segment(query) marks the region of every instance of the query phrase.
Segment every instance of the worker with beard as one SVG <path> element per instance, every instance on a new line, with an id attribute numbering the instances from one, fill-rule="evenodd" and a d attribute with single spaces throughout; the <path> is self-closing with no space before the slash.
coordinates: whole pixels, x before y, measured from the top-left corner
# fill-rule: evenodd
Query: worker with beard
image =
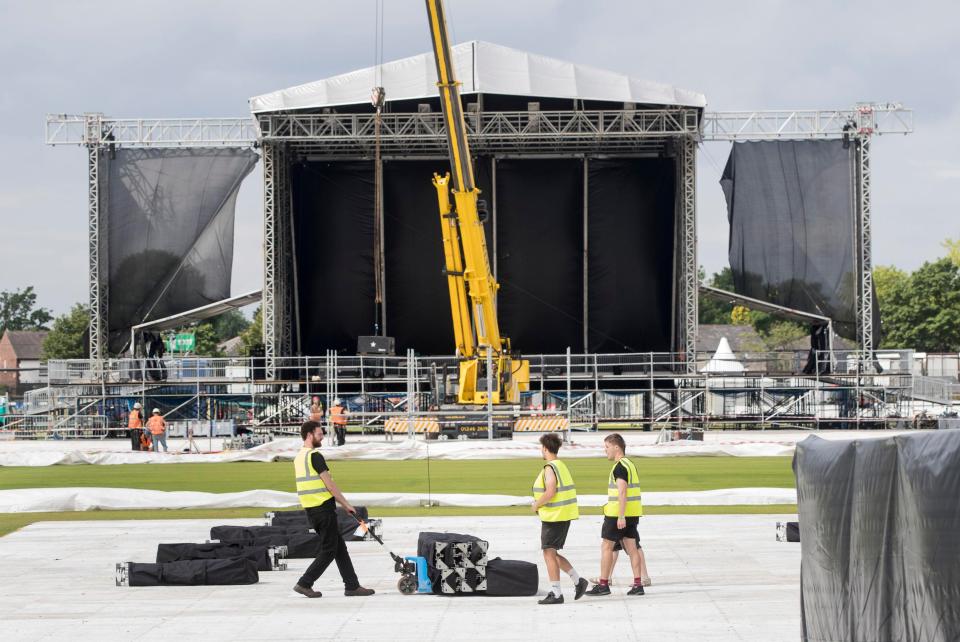
<path id="1" fill-rule="evenodd" d="M 320 598 L 322 593 L 311 588 L 331 562 L 335 561 L 344 585 L 345 596 L 368 596 L 374 594 L 373 590 L 360 585 L 345 543 L 338 527 L 335 504 L 339 503 L 351 516 L 356 514 L 354 507 L 347 501 L 334 481 L 320 449 L 324 436 L 324 429 L 320 423 L 306 420 L 301 427 L 302 447 L 294 459 L 296 486 L 298 497 L 306 513 L 308 521 L 321 540 L 320 553 L 307 569 L 294 587 L 294 591 L 309 598 Z"/>

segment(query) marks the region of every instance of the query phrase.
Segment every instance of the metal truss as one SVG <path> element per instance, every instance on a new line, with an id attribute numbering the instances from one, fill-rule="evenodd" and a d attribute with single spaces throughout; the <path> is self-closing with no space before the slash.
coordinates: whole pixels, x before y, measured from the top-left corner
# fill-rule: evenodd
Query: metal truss
<path id="1" fill-rule="evenodd" d="M 466 114 L 465 118 L 472 151 L 479 154 L 506 153 L 525 153 L 633 152 L 659 148 L 663 140 L 671 137 L 698 134 L 700 130 L 698 109 L 662 109 L 656 110 L 567 111 L 539 112 L 475 112 Z M 261 115 L 258 120 L 262 139 L 295 142 L 297 152 L 328 157 L 372 157 L 376 140 L 376 120 L 373 114 L 277 114 Z M 442 113 L 383 113 L 380 134 L 382 155 L 443 155 L 447 152 L 445 128 Z"/>
<path id="2" fill-rule="evenodd" d="M 798 110 L 719 112 L 705 112 L 703 119 L 703 141 L 723 141 L 838 138 L 848 134 L 865 136 L 889 134 L 908 134 L 913 132 L 913 110 L 895 103 L 879 104 L 861 103 L 852 108 L 836 110 Z"/>
<path id="3" fill-rule="evenodd" d="M 276 202 L 276 183 L 277 147 L 272 144 L 263 144 L 262 149 L 264 209 L 264 270 L 262 304 L 262 325 L 266 378 L 270 380 L 275 378 L 277 357 L 279 352 L 277 327 L 275 314 L 277 306 L 277 291 L 281 283 L 278 280 L 276 251 L 277 247 L 276 228 L 277 211 Z"/>
<path id="4" fill-rule="evenodd" d="M 858 242 L 856 257 L 858 268 L 857 293 L 857 328 L 860 347 L 868 360 L 872 358 L 874 346 L 872 256 L 871 201 L 870 137 L 865 136 L 856 141 L 855 159 L 855 182 L 856 196 L 855 219 L 856 238 Z"/>
<path id="5" fill-rule="evenodd" d="M 696 209 L 696 174 L 697 140 L 692 136 L 681 140 L 678 166 L 682 168 L 680 174 L 679 192 L 681 208 L 681 218 L 680 251 L 681 255 L 680 294 L 682 329 L 681 345 L 685 355 L 685 361 L 688 372 L 694 372 L 696 367 L 695 343 L 698 332 L 698 306 L 699 284 L 697 252 Z"/>
<path id="6" fill-rule="evenodd" d="M 102 148 L 96 144 L 87 146 L 88 166 L 88 269 L 90 314 L 89 335 L 89 357 L 96 363 L 101 363 L 107 357 L 108 345 L 108 291 L 105 219 L 101 210 L 101 184 Z M 86 122 L 86 126 L 95 131 L 99 125 L 99 117 L 93 116 Z"/>
<path id="7" fill-rule="evenodd" d="M 116 119 L 104 117 L 100 114 L 71 115 L 63 114 L 47 114 L 44 139 L 48 145 L 105 145 L 110 144 L 141 147 L 226 146 L 243 146 L 251 144 L 258 138 L 256 123 L 249 117 L 225 118 Z M 96 120 L 99 126 L 92 128 L 88 126 L 91 120 Z"/>

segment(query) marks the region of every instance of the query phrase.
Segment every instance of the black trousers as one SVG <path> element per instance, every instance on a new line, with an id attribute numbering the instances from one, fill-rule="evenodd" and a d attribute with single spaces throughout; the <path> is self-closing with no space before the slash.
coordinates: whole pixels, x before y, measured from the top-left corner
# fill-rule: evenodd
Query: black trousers
<path id="1" fill-rule="evenodd" d="M 335 561 L 346 590 L 352 590 L 359 587 L 359 582 L 350 558 L 348 550 L 339 530 L 335 511 L 325 508 L 315 507 L 306 510 L 308 520 L 322 541 L 319 555 L 310 565 L 297 584 L 310 589 L 331 563 Z"/>
<path id="2" fill-rule="evenodd" d="M 137 428 L 135 429 L 128 429 L 129 435 L 131 440 L 131 444 L 132 450 L 136 451 L 140 451 L 140 437 L 142 433 L 142 429 Z"/>
<path id="3" fill-rule="evenodd" d="M 336 425 L 335 428 L 336 441 L 338 446 L 342 446 L 345 445 L 346 435 L 346 425 Z"/>

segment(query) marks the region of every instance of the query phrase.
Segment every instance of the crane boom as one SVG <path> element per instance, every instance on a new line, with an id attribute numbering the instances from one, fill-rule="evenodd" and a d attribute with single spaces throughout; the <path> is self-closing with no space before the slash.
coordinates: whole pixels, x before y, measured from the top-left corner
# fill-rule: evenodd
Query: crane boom
<path id="1" fill-rule="evenodd" d="M 458 399 L 461 403 L 476 404 L 490 401 L 485 390 L 478 390 L 478 378 L 482 374 L 496 382 L 491 388 L 494 403 L 518 403 L 520 391 L 529 388 L 529 362 L 511 359 L 509 339 L 501 336 L 498 322 L 495 297 L 499 286 L 492 274 L 478 205 L 480 190 L 476 187 L 460 96 L 459 85 L 456 79 L 442 0 L 426 0 L 434 57 L 437 69 L 438 87 L 447 136 L 451 174 L 434 174 L 433 184 L 437 191 L 441 222 L 445 263 L 457 351 L 461 360 Z M 483 360 L 489 357 L 495 359 L 495 372 L 486 373 Z"/>

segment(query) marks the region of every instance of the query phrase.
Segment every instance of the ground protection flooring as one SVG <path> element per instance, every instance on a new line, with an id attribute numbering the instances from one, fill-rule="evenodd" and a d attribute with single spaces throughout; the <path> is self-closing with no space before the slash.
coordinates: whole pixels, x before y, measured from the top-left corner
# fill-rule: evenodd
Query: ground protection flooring
<path id="1" fill-rule="evenodd" d="M 541 608 L 533 597 L 400 595 L 389 556 L 375 541 L 348 544 L 362 583 L 378 591 L 370 598 L 345 598 L 334 564 L 315 586 L 325 597 L 309 601 L 290 590 L 309 560 L 291 560 L 288 571 L 261 573 L 257 586 L 120 588 L 114 585 L 114 564 L 123 561 L 153 561 L 157 542 L 205 542 L 211 526 L 223 523 L 253 525 L 261 520 L 204 520 L 40 522 L 0 539 L 0 621 L 4 640 L 192 640 L 336 639 L 341 640 L 524 640 L 796 640 L 799 636 L 799 544 L 775 542 L 775 523 L 796 516 L 756 515 L 645 516 L 639 528 L 654 584 L 643 597 L 624 596 L 631 575 L 625 558 L 618 563 L 612 596 L 574 600 L 569 581 L 564 575 L 565 605 Z M 400 555 L 413 555 L 420 530 L 465 532 L 489 539 L 491 556 L 539 562 L 541 597 L 549 587 L 539 550 L 539 524 L 535 517 L 429 517 L 385 519 L 385 542 Z M 598 575 L 600 517 L 585 517 L 573 524 L 564 553 L 585 578 Z"/>

